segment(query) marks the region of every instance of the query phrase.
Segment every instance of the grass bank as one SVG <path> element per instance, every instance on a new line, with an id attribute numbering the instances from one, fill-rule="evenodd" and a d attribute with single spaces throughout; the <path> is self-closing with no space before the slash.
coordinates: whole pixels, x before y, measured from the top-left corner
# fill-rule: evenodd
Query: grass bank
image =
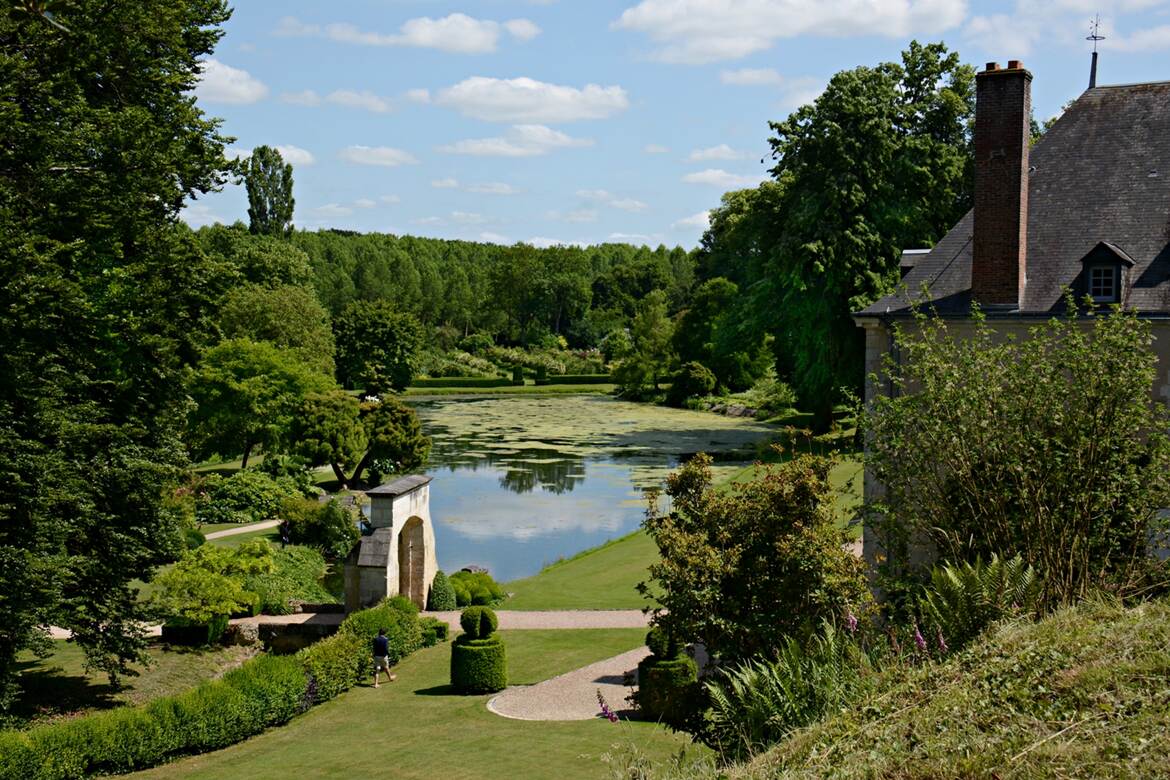
<path id="1" fill-rule="evenodd" d="M 86 672 L 84 653 L 75 643 L 55 639 L 51 656 L 39 660 L 30 653 L 20 654 L 17 661 L 20 691 L 11 712 L 15 725 L 46 721 L 85 714 L 92 711 L 122 706 L 143 704 L 154 699 L 180 693 L 239 665 L 254 654 L 255 650 L 239 647 L 221 647 L 202 649 L 172 648 L 155 641 L 150 647 L 150 665 L 132 665 L 139 675 L 123 678 L 122 688 L 115 690 L 109 685 L 107 676 L 100 672 Z"/>
<path id="2" fill-rule="evenodd" d="M 1170 750 L 1170 603 L 1163 600 L 1128 609 L 1109 603 L 1088 603 L 1060 612 L 1036 624 L 1006 624 L 948 662 L 892 672 L 873 696 L 820 724 L 801 731 L 747 765 L 704 776 L 744 780 L 759 778 L 897 778 L 904 780 L 947 778 L 1165 778 Z"/>
<path id="3" fill-rule="evenodd" d="M 477 387 L 450 387 L 444 388 L 410 387 L 401 394 L 413 398 L 441 397 L 455 395 L 463 396 L 468 395 L 487 397 L 502 395 L 537 395 L 592 394 L 612 394 L 616 389 L 616 384 L 573 384 L 559 385 L 555 384 L 538 386 L 534 384 L 528 384 L 521 386 L 504 386 L 491 388 Z"/>
<path id="4" fill-rule="evenodd" d="M 222 751 L 186 759 L 133 776 L 140 778 L 193 778 L 248 777 L 256 780 L 296 778 L 370 777 L 471 779 L 596 778 L 608 772 L 601 758 L 617 744 L 631 741 L 657 760 L 664 760 L 688 741 L 653 724 L 626 722 L 616 725 L 603 720 L 568 722 L 531 722 L 506 719 L 486 711 L 487 696 L 455 696 L 448 688 L 450 644 L 446 643 L 414 653 L 397 668 L 399 681 L 376 690 L 364 684 L 285 725 Z M 639 646 L 645 633 L 638 629 L 501 632 L 507 646 L 510 683 L 530 684 Z"/>

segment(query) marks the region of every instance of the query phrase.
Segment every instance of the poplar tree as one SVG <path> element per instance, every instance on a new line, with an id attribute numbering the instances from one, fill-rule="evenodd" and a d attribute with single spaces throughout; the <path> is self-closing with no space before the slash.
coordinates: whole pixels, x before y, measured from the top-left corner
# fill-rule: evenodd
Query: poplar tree
<path id="1" fill-rule="evenodd" d="M 263 145 L 254 149 L 248 163 L 245 182 L 249 204 L 250 233 L 286 237 L 291 231 L 295 201 L 293 197 L 293 165 L 285 163 L 278 149 Z"/>

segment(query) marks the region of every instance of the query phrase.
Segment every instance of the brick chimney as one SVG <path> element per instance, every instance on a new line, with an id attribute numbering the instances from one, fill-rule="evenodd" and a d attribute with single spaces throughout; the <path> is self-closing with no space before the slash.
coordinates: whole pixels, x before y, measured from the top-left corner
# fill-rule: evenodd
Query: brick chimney
<path id="1" fill-rule="evenodd" d="M 972 276 L 972 296 L 985 309 L 1016 309 L 1021 305 L 1026 281 L 1026 267 L 1031 100 L 1030 88 L 1032 77 L 1019 60 L 1010 60 L 1006 70 L 991 62 L 976 78 L 974 230 Z"/>

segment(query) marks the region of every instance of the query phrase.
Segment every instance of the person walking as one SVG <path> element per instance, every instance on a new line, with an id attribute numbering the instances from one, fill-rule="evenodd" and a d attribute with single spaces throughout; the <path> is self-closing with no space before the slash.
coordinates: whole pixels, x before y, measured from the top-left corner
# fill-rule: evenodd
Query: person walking
<path id="1" fill-rule="evenodd" d="M 388 682 L 394 682 L 397 678 L 396 674 L 391 673 L 389 667 L 389 645 L 384 628 L 380 628 L 378 634 L 373 641 L 373 653 L 374 661 L 373 686 L 375 689 L 379 688 L 379 671 L 385 670 Z"/>

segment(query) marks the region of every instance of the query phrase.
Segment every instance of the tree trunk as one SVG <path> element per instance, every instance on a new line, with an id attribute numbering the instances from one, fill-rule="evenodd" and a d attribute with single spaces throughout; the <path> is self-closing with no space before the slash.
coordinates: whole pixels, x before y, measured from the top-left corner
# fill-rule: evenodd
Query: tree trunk
<path id="1" fill-rule="evenodd" d="M 330 465 L 339 483 L 339 488 L 346 491 L 349 487 L 349 481 L 346 477 L 344 472 L 339 463 L 333 462 Z"/>
<path id="2" fill-rule="evenodd" d="M 367 450 L 365 454 L 362 457 L 355 469 L 352 476 L 349 480 L 349 484 L 357 484 L 360 480 L 362 474 L 368 466 L 372 450 Z"/>
<path id="3" fill-rule="evenodd" d="M 242 459 L 241 470 L 246 469 L 247 467 L 249 458 L 253 445 L 251 442 L 246 442 L 244 448 Z"/>

